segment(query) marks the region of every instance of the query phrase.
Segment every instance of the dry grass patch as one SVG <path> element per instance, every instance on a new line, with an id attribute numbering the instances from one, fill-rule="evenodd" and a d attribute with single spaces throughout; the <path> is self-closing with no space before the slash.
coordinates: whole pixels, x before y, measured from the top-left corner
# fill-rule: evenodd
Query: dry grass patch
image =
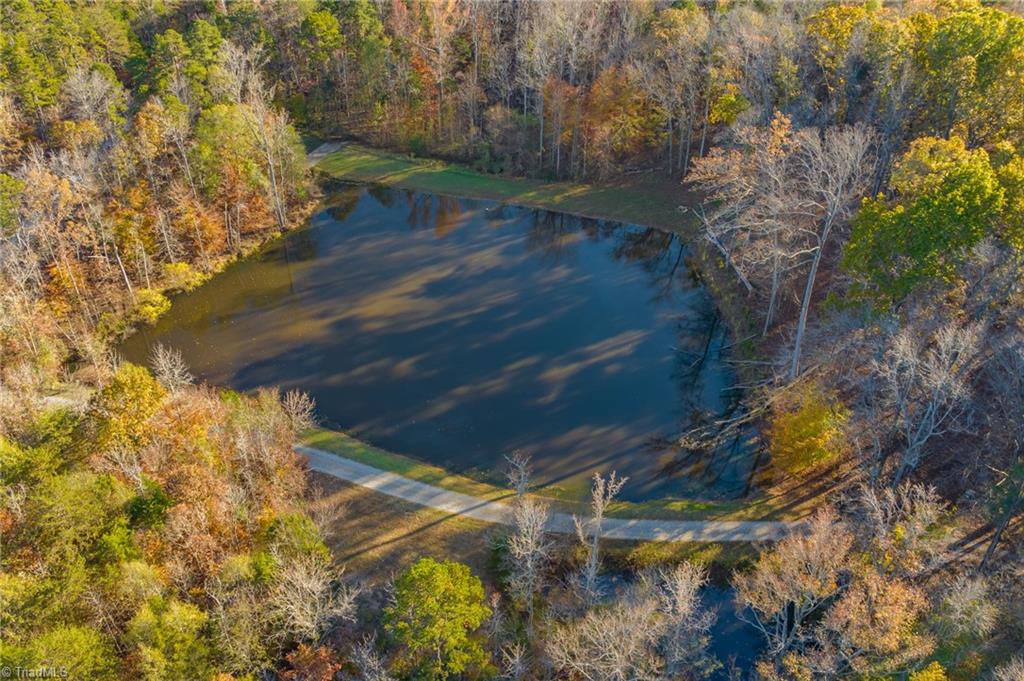
<path id="1" fill-rule="evenodd" d="M 481 578 L 487 577 L 488 569 L 490 537 L 495 527 L 489 524 L 428 509 L 316 472 L 310 472 L 310 486 L 323 494 L 316 504 L 340 505 L 343 509 L 338 524 L 340 529 L 327 539 L 333 555 L 349 572 L 373 584 L 381 584 L 423 556 L 455 560 L 467 564 Z"/>

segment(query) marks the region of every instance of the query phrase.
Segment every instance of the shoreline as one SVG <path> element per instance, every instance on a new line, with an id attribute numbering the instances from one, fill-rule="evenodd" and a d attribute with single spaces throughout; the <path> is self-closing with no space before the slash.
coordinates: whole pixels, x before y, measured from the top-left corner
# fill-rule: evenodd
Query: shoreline
<path id="1" fill-rule="evenodd" d="M 695 265 L 694 269 L 728 325 L 736 346 L 745 359 L 757 359 L 757 352 L 746 340 L 758 332 L 743 290 L 724 273 L 720 256 L 699 236 L 694 213 L 688 208 L 699 199 L 678 180 L 655 180 L 601 184 L 558 182 L 484 174 L 463 166 L 440 160 L 414 157 L 353 142 L 322 142 L 308 154 L 311 168 L 322 175 L 337 180 L 420 191 L 457 198 L 475 198 L 563 213 L 586 219 L 603 220 L 655 229 L 681 237 Z"/>
<path id="2" fill-rule="evenodd" d="M 515 525 L 512 501 L 516 494 L 510 489 L 500 496 L 490 498 L 467 494 L 428 484 L 318 448 L 297 444 L 294 449 L 306 458 L 307 466 L 312 470 L 424 507 L 493 524 Z M 635 518 L 614 516 L 609 512 L 600 531 L 602 538 L 630 541 L 689 543 L 757 542 L 778 540 L 801 526 L 798 522 L 763 520 L 673 519 L 641 517 Z M 555 505 L 546 524 L 546 531 L 557 534 L 572 535 L 576 533 L 576 517 Z"/>
<path id="3" fill-rule="evenodd" d="M 513 493 L 510 489 L 470 475 L 457 473 L 403 454 L 386 450 L 336 430 L 314 428 L 301 435 L 298 445 L 319 450 L 438 488 L 490 501 L 508 498 Z M 784 502 L 776 503 L 768 495 L 750 499 L 726 500 L 706 500 L 668 497 L 643 501 L 615 501 L 609 506 L 607 517 L 628 519 L 755 521 L 792 521 L 805 517 L 806 513 L 793 509 L 786 512 Z M 536 487 L 530 494 L 563 512 L 585 514 L 588 508 L 587 501 L 589 490 L 550 485 Z"/>

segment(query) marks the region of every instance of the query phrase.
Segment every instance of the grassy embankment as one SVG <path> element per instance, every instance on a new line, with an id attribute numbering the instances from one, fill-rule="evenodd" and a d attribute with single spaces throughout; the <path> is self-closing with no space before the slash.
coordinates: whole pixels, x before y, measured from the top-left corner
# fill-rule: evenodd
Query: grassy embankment
<path id="1" fill-rule="evenodd" d="M 332 552 L 348 569 L 374 585 L 385 582 L 423 556 L 458 560 L 466 564 L 487 583 L 495 586 L 495 555 L 492 550 L 493 540 L 504 530 L 494 525 L 425 508 L 314 472 L 310 480 L 321 496 L 316 502 L 341 506 L 344 510 L 343 531 L 328 537 Z M 687 560 L 707 565 L 713 581 L 724 587 L 732 570 L 756 557 L 756 549 L 749 543 L 673 543 L 614 541 L 604 541 L 602 551 L 605 567 L 613 571 L 637 570 L 652 567 L 672 565 Z M 567 536 L 555 537 L 559 545 L 558 556 L 573 553 L 574 538 Z"/>
<path id="2" fill-rule="evenodd" d="M 502 531 L 495 525 L 419 506 L 318 473 L 312 473 L 313 483 L 330 503 L 339 504 L 345 509 L 343 533 L 329 539 L 333 553 L 348 567 L 375 583 L 383 583 L 422 556 L 457 560 L 467 564 L 488 583 L 493 576 L 492 539 Z M 603 550 L 605 566 L 614 571 L 637 570 L 691 561 L 706 565 L 715 584 L 725 586 L 732 571 L 756 557 L 757 550 L 751 543 L 621 541 L 605 540 Z M 302 443 L 328 451 L 435 486 L 488 499 L 511 498 L 511 490 L 468 478 L 370 445 L 337 432 L 318 429 L 305 434 Z M 753 505 L 745 508 L 688 501 L 668 501 L 643 504 L 617 502 L 609 514 L 616 517 L 733 518 L 759 517 Z M 550 501 L 557 510 L 587 514 L 586 506 L 579 496 L 574 499 L 557 498 L 558 489 L 544 488 L 537 495 Z M 573 538 L 565 536 L 558 539 L 564 553 L 572 552 Z"/>
<path id="3" fill-rule="evenodd" d="M 686 198 L 678 182 L 653 179 L 649 175 L 635 181 L 624 181 L 606 185 L 595 185 L 555 182 L 481 174 L 468 169 L 434 160 L 424 160 L 377 150 L 350 143 L 317 162 L 316 167 L 336 178 L 353 181 L 374 183 L 453 196 L 488 199 L 569 213 L 589 217 L 650 226 L 680 232 L 688 222 L 687 216 L 677 208 Z"/>
<path id="4" fill-rule="evenodd" d="M 399 454 L 381 449 L 342 433 L 324 429 L 314 429 L 300 438 L 303 444 L 401 475 L 413 480 L 484 499 L 503 499 L 511 497 L 512 492 L 507 488 L 446 470 Z M 794 519 L 804 515 L 807 509 L 800 506 L 783 508 L 780 498 L 764 495 L 753 499 L 730 501 L 714 501 L 683 499 L 661 499 L 643 502 L 617 501 L 609 508 L 609 516 L 624 518 L 641 518 L 691 520 L 779 520 Z M 536 488 L 534 494 L 550 502 L 553 507 L 566 512 L 583 514 L 587 512 L 587 492 L 586 487 L 549 485 Z"/>

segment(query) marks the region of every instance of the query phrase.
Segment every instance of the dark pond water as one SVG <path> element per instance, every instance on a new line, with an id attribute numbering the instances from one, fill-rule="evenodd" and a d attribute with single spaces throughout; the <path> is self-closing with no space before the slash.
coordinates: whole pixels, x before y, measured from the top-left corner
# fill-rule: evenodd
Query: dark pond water
<path id="1" fill-rule="evenodd" d="M 383 447 L 462 471 L 496 474 L 511 449 L 531 451 L 539 481 L 583 488 L 592 472 L 614 469 L 630 477 L 623 497 L 635 499 L 668 496 L 729 497 L 744 493 L 751 468 L 750 456 L 737 448 L 689 461 L 669 445 L 671 437 L 700 420 L 730 411 L 735 401 L 734 379 L 722 357 L 728 338 L 714 307 L 687 264 L 687 253 L 679 238 L 660 231 L 493 203 L 379 188 L 343 187 L 333 191 L 306 228 L 290 233 L 257 255 L 239 262 L 192 293 L 180 296 L 159 324 L 126 340 L 120 350 L 127 359 L 143 363 L 157 341 L 180 349 L 195 374 L 209 382 L 244 390 L 263 385 L 305 389 L 316 399 L 322 421 Z"/>
<path id="2" fill-rule="evenodd" d="M 703 605 L 715 614 L 715 621 L 711 628 L 709 649 L 722 664 L 722 668 L 712 677 L 716 679 L 728 679 L 730 669 L 734 668 L 746 673 L 753 667 L 753 663 L 765 648 L 764 640 L 758 630 L 741 619 L 734 603 L 735 595 L 732 589 L 708 586 L 701 590 L 701 600 Z"/>

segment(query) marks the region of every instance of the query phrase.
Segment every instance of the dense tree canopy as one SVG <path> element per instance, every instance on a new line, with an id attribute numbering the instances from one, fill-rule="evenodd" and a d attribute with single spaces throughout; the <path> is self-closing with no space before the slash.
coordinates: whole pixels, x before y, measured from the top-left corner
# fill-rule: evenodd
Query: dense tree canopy
<path id="1" fill-rule="evenodd" d="M 483 665 L 486 658 L 479 642 L 472 636 L 491 613 L 483 601 L 484 591 L 479 579 L 471 574 L 465 565 L 423 557 L 395 580 L 395 602 L 385 613 L 385 627 L 398 644 L 405 649 L 403 655 L 413 676 L 428 679 L 447 679 Z"/>
<path id="2" fill-rule="evenodd" d="M 326 549 L 299 496 L 305 482 L 290 445 L 295 432 L 276 394 L 218 396 L 207 388 L 184 386 L 167 391 L 142 367 L 124 363 L 94 397 L 85 413 L 54 411 L 0 439 L 5 488 L 13 495 L 4 511 L 5 529 L 4 573 L 2 577 L 4 638 L 0 653 L 3 665 L 67 667 L 75 678 L 208 678 L 224 667 L 245 671 L 257 669 L 289 641 L 271 636 L 289 621 L 269 614 L 301 607 L 307 594 L 286 590 L 298 565 L 325 560 Z M 237 650 L 238 617 L 252 617 L 243 626 L 254 634 L 256 649 Z M 320 610 L 329 618 L 344 616 L 340 609 Z M 259 602 L 259 612 L 243 610 Z"/>
<path id="3" fill-rule="evenodd" d="M 985 238 L 996 234 L 1005 203 L 1005 193 L 984 149 L 969 150 L 958 136 L 949 140 L 927 137 L 915 140 L 904 156 L 896 163 L 890 184 L 897 197 L 891 202 L 867 199 L 856 216 L 846 256 L 847 267 L 864 276 L 884 296 L 899 301 L 922 284 L 932 280 L 950 280 L 973 248 Z"/>

